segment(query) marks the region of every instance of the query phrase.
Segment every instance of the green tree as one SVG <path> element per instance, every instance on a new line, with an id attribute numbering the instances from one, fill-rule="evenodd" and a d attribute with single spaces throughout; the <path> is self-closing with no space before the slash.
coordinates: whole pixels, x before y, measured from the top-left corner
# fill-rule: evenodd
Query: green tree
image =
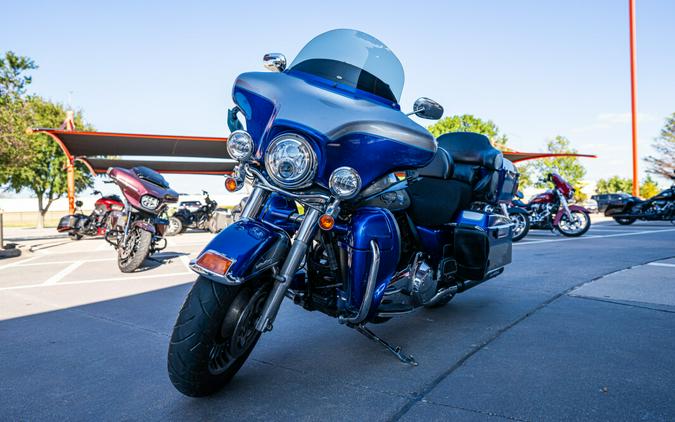
<path id="1" fill-rule="evenodd" d="M 632 190 L 632 180 L 627 178 L 622 178 L 616 175 L 606 179 L 599 179 L 596 184 L 596 188 L 595 190 L 597 194 L 626 193 L 630 193 Z"/>
<path id="2" fill-rule="evenodd" d="M 497 148 L 503 149 L 508 140 L 506 135 L 502 134 L 496 124 L 490 120 L 487 121 L 472 115 L 464 114 L 466 115 L 456 115 L 445 117 L 427 128 L 436 138 L 443 134 L 451 132 L 473 132 L 482 134 L 488 137 L 493 145 Z"/>
<path id="3" fill-rule="evenodd" d="M 665 124 L 661 131 L 660 135 L 653 144 L 653 148 L 657 151 L 657 155 L 647 157 L 645 160 L 649 165 L 647 172 L 664 178 L 668 181 L 674 175 L 675 167 L 675 113 L 672 113 L 666 120 Z"/>
<path id="4" fill-rule="evenodd" d="M 32 127 L 59 127 L 66 118 L 66 111 L 64 105 L 46 100 L 38 96 L 25 96 L 25 88 L 32 80 L 23 73 L 38 67 L 29 59 L 7 53 L 0 63 L 0 101 L 2 106 L 0 112 L 0 138 L 2 142 L 0 149 L 0 185 L 17 193 L 27 189 L 35 193 L 37 197 L 39 214 L 38 227 L 44 227 L 44 216 L 53 202 L 63 196 L 67 191 L 66 170 L 67 158 L 56 142 L 44 134 L 35 135 L 26 133 L 26 129 Z M 93 184 L 92 177 L 80 163 L 75 168 L 75 186 L 77 193 Z M 80 111 L 74 117 L 76 127 L 83 130 L 94 130 L 91 126 L 85 124 Z"/>
<path id="5" fill-rule="evenodd" d="M 25 123 L 30 119 L 30 112 L 22 97 L 25 93 L 26 88 L 33 80 L 25 73 L 38 68 L 30 58 L 18 56 L 9 50 L 0 60 L 0 165 L 7 165 L 8 163 L 21 164 L 29 152 L 21 148 L 21 139 L 25 130 Z"/>
<path id="6" fill-rule="evenodd" d="M 660 189 L 657 183 L 649 175 L 642 183 L 640 187 L 640 197 L 647 199 L 659 193 Z"/>
<path id="7" fill-rule="evenodd" d="M 549 158 L 539 159 L 531 163 L 527 170 L 529 172 L 531 180 L 536 180 L 534 185 L 539 188 L 544 188 L 549 187 L 547 182 L 542 181 L 548 173 L 555 172 L 559 174 L 575 188 L 575 200 L 580 201 L 585 200 L 586 196 L 582 191 L 583 184 L 582 180 L 586 174 L 586 170 L 577 157 L 555 157 Z M 571 142 L 565 137 L 561 136 L 557 136 L 547 141 L 546 148 L 546 152 L 553 153 L 576 153 L 577 151 L 571 147 Z"/>

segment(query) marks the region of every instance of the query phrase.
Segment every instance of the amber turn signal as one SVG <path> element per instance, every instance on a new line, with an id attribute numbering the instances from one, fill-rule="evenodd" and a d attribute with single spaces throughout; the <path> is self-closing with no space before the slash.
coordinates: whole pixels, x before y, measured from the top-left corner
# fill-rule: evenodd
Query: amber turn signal
<path id="1" fill-rule="evenodd" d="M 206 252 L 197 260 L 196 264 L 201 267 L 210 271 L 217 274 L 224 275 L 228 270 L 232 264 L 231 260 L 211 252 Z"/>
<path id="2" fill-rule="evenodd" d="M 323 230 L 331 230 L 334 226 L 334 219 L 331 215 L 327 214 L 323 214 L 319 219 L 319 227 Z"/>
<path id="3" fill-rule="evenodd" d="M 237 180 L 231 177 L 227 177 L 225 181 L 225 186 L 227 191 L 232 192 L 233 192 L 237 191 L 238 187 L 238 185 Z"/>

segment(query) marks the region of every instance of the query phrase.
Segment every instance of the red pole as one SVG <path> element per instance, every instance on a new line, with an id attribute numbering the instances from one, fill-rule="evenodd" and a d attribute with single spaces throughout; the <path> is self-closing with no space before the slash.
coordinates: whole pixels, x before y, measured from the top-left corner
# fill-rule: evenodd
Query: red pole
<path id="1" fill-rule="evenodd" d="M 637 87 L 636 64 L 636 39 L 635 16 L 635 0 L 629 0 L 629 12 L 630 34 L 630 61 L 631 83 L 631 103 L 632 125 L 632 169 L 633 177 L 632 196 L 639 196 L 638 162 L 637 139 L 638 141 L 637 126 Z"/>

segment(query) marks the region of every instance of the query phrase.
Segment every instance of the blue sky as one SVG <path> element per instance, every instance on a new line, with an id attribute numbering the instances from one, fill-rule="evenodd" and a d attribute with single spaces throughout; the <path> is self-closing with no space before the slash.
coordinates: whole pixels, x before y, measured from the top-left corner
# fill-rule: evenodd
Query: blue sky
<path id="1" fill-rule="evenodd" d="M 628 32 L 628 1 L 515 1 L 411 1 L 271 2 L 256 1 L 224 2 L 66 2 L 16 1 L 3 5 L 0 29 L 0 53 L 9 50 L 32 57 L 41 67 L 34 74 L 32 91 L 56 101 L 67 102 L 84 111 L 86 119 L 99 130 L 123 132 L 226 136 L 226 109 L 232 106 L 230 95 L 232 81 L 240 72 L 262 70 L 261 57 L 265 52 L 282 52 L 291 60 L 308 40 L 325 30 L 348 27 L 368 32 L 386 43 L 401 60 L 407 75 L 401 103 L 408 110 L 417 96 L 429 96 L 444 105 L 447 114 L 469 113 L 495 121 L 510 138 L 509 146 L 521 150 L 541 151 L 547 138 L 565 134 L 579 151 L 599 154 L 599 159 L 585 161 L 591 180 L 611 175 L 630 176 L 630 116 Z M 639 131 L 640 155 L 648 154 L 666 116 L 675 111 L 675 2 L 671 0 L 637 0 L 639 109 L 641 114 Z M 215 191 L 222 188 L 222 179 L 210 176 L 169 176 L 169 180 L 180 192 L 198 192 L 201 185 Z"/>

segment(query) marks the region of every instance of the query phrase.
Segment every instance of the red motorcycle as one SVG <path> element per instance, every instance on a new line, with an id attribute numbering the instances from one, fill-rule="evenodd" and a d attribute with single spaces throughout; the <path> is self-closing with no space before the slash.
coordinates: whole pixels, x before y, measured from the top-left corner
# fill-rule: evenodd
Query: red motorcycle
<path id="1" fill-rule="evenodd" d="M 74 214 L 62 217 L 57 227 L 57 231 L 62 232 L 67 232 L 71 239 L 76 240 L 80 240 L 84 236 L 90 236 L 103 235 L 111 228 L 110 221 L 110 216 L 113 211 L 120 211 L 125 207 L 119 196 L 115 195 L 109 195 L 100 197 L 95 203 L 95 207 L 90 215 L 83 214 L 81 210 L 83 203 L 79 200 L 75 202 L 76 208 Z M 101 192 L 96 190 L 93 194 L 101 194 Z"/>
<path id="2" fill-rule="evenodd" d="M 591 223 L 588 210 L 578 205 L 571 205 L 567 203 L 574 197 L 574 188 L 557 173 L 549 173 L 543 181 L 553 183 L 554 188 L 537 195 L 528 203 L 523 203 L 520 199 L 512 201 L 512 206 L 508 208 L 509 215 L 514 223 L 527 216 L 527 228 L 555 230 L 566 236 L 573 237 L 581 236 L 589 230 Z"/>
<path id="3" fill-rule="evenodd" d="M 123 212 L 114 212 L 110 218 L 114 228 L 106 233 L 105 239 L 114 246 L 118 253 L 118 265 L 121 271 L 125 273 L 138 269 L 149 255 L 166 248 L 166 240 L 164 235 L 169 221 L 160 217 L 165 210 L 168 203 L 175 203 L 178 199 L 178 194 L 170 188 L 168 182 L 158 173 L 146 167 L 135 167 L 131 169 L 116 167 L 110 167 L 107 173 L 111 180 L 119 186 L 125 199 L 125 207 Z"/>

